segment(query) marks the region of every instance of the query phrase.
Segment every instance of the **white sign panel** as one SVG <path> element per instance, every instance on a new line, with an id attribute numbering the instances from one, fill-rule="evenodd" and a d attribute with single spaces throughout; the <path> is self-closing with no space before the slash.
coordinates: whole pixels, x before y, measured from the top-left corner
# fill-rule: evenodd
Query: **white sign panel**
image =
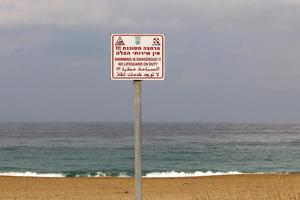
<path id="1" fill-rule="evenodd" d="M 111 34 L 111 79 L 114 80 L 164 80 L 165 74 L 164 58 L 165 42 L 163 34 Z"/>

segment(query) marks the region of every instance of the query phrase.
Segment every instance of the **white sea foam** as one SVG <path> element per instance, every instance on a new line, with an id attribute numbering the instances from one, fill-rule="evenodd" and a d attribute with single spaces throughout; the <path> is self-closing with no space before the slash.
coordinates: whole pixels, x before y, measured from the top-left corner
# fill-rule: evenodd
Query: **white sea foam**
<path id="1" fill-rule="evenodd" d="M 28 172 L 0 172 L 0 176 L 10 176 L 27 177 L 65 177 L 65 175 L 58 173 L 44 173 Z"/>
<path id="2" fill-rule="evenodd" d="M 127 174 L 129 173 L 124 172 L 123 174 L 122 172 L 118 174 L 120 175 L 117 177 L 125 177 L 123 178 L 127 177 L 131 177 Z"/>
<path id="3" fill-rule="evenodd" d="M 96 172 L 98 173 L 94 176 L 97 177 L 106 177 L 108 175 L 106 173 L 100 172 Z"/>
<path id="4" fill-rule="evenodd" d="M 222 172 L 214 172 L 210 171 L 204 172 L 200 171 L 192 172 L 183 172 L 169 171 L 167 172 L 152 172 L 148 173 L 144 176 L 142 177 L 149 178 L 161 178 L 182 177 L 189 177 L 210 176 L 231 175 L 246 174 L 251 174 L 249 173 L 244 173 L 236 171 Z M 46 173 L 26 172 L 0 172 L 0 176 L 8 176 L 29 177 L 66 177 L 66 175 L 62 173 Z M 92 175 L 88 173 L 75 175 L 75 177 L 109 177 L 113 176 L 109 173 L 101 172 L 96 172 L 98 173 Z M 121 172 L 116 176 L 119 177 L 131 177 L 125 172 Z M 262 173 L 253 173 L 256 174 L 264 174 Z"/>
<path id="5" fill-rule="evenodd" d="M 88 173 L 84 174 L 75 175 L 75 177 L 112 177 L 111 173 L 99 172 L 95 172 L 97 173 L 92 175 Z M 129 173 L 123 172 L 118 172 L 120 173 L 116 176 L 119 177 L 131 177 L 127 174 Z"/>
<path id="6" fill-rule="evenodd" d="M 215 172 L 209 171 L 205 172 L 199 171 L 193 172 L 187 173 L 189 172 L 181 172 L 172 171 L 168 172 L 155 172 L 147 173 L 145 177 L 152 178 L 156 178 L 173 177 L 190 177 L 207 176 L 211 176 L 228 175 L 233 175 L 242 174 L 244 173 L 236 171 L 222 172 Z"/>

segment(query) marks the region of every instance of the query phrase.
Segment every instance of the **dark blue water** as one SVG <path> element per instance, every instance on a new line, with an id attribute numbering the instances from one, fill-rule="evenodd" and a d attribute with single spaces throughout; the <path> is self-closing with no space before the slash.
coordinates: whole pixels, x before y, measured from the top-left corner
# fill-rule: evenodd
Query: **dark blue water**
<path id="1" fill-rule="evenodd" d="M 143 123 L 143 175 L 153 172 L 168 172 L 172 171 L 188 173 L 203 172 L 225 172 L 236 171 L 245 173 L 262 172 L 300 172 L 300 124 L 239 124 L 217 123 Z M 28 172 L 42 174 L 48 173 L 61 174 L 68 176 L 89 176 L 101 175 L 118 176 L 127 175 L 132 176 L 134 172 L 134 138 L 133 123 L 90 122 L 0 122 L 0 173 Z"/>

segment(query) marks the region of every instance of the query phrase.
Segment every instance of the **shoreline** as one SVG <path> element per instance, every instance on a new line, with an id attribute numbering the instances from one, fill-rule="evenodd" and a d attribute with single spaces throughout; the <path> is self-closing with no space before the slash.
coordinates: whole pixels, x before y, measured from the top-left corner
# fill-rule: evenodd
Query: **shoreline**
<path id="1" fill-rule="evenodd" d="M 245 200 L 258 199 L 285 199 L 300 200 L 300 173 L 294 173 L 292 174 L 250 174 L 228 175 L 193 177 L 152 178 L 143 178 L 143 195 L 145 199 L 162 200 L 172 200 L 177 199 L 184 200 L 195 199 L 220 200 L 241 199 Z M 103 199 L 107 200 L 134 199 L 134 177 L 49 177 L 45 178 L 39 177 L 28 177 L 0 176 L 0 199 L 49 199 L 53 200 L 66 199 L 84 199 L 95 200 Z"/>
<path id="2" fill-rule="evenodd" d="M 278 174 L 279 175 L 300 174 L 300 172 L 241 172 L 237 171 L 223 172 L 213 172 L 209 171 L 205 172 L 198 171 L 192 172 L 184 172 L 169 171 L 165 172 L 150 172 L 145 175 L 141 176 L 146 179 L 151 178 L 181 178 L 204 177 L 224 176 L 245 175 L 274 175 Z M 92 174 L 80 174 L 73 176 L 67 175 L 69 174 L 59 173 L 41 173 L 31 172 L 27 171 L 29 172 L 0 172 L 0 177 L 13 177 L 44 178 L 115 178 L 134 178 L 134 176 L 130 175 L 121 175 L 117 176 L 105 175 L 107 174 L 101 172 L 98 174 L 94 175 L 94 173 Z"/>

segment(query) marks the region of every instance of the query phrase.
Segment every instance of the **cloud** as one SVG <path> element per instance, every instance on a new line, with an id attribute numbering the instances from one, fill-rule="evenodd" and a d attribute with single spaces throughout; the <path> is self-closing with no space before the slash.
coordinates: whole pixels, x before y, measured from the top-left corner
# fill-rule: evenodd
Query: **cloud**
<path id="1" fill-rule="evenodd" d="M 283 2 L 288 4 L 300 6 L 300 0 L 282 0 Z"/>
<path id="2" fill-rule="evenodd" d="M 125 2 L 122 0 L 109 1 L 109 0 L 52 0 L 50 1 L 30 0 L 23 1 L 19 0 L 0 0 L 0 24 L 5 25 L 21 25 L 19 24 L 42 25 L 71 26 L 107 26 L 114 25 L 136 27 L 144 27 L 149 26 L 175 28 L 184 26 L 191 23 L 206 25 L 208 27 L 217 30 L 222 30 L 229 27 L 246 27 L 250 28 L 254 27 L 275 26 L 286 26 L 285 23 L 298 20 L 299 14 L 299 7 L 294 5 L 300 5 L 300 0 L 252 0 L 254 1 L 238 0 L 223 1 L 217 0 L 203 0 L 199 1 L 191 0 L 184 1 L 170 0 L 161 1 L 157 0 L 149 1 L 129 0 Z"/>
<path id="3" fill-rule="evenodd" d="M 102 21 L 105 17 L 105 1 L 94 1 L 88 0 L 84 1 L 64 0 L 53 0 L 49 1 L 31 0 L 21 1 L 23 0 L 0 0 L 0 7 L 1 10 L 0 15 L 0 24 L 29 24 L 52 25 L 54 24 L 59 25 L 73 25 L 91 23 L 95 21 Z"/>
<path id="4" fill-rule="evenodd" d="M 250 120 L 264 118 L 258 114 L 267 106 L 273 113 L 264 116 L 274 120 L 274 114 L 293 112 L 296 119 L 299 115 L 295 109 L 296 103 L 292 104 L 286 111 L 278 110 L 283 104 L 299 100 L 300 77 L 299 68 L 300 60 L 297 54 L 300 50 L 298 20 L 300 16 L 300 0 L 188 0 L 184 1 L 170 0 L 141 1 L 137 0 L 83 0 L 0 0 L 0 50 L 1 74 L 0 85 L 2 96 L 0 107 L 4 117 L 10 114 L 12 119 L 19 119 L 20 113 L 28 113 L 28 118 L 24 115 L 23 119 L 55 119 L 59 115 L 62 119 L 77 120 L 86 119 L 123 120 L 132 110 L 130 106 L 132 94 L 132 84 L 128 82 L 115 82 L 109 80 L 110 61 L 109 42 L 109 32 L 165 32 L 167 40 L 166 82 L 145 82 L 145 99 L 146 119 L 167 120 L 228 120 Z M 75 114 L 67 114 L 78 108 L 82 108 Z M 120 116 L 119 111 L 125 109 L 124 113 Z M 285 94 L 294 98 L 285 98 Z M 14 106 L 19 105 L 20 110 Z"/>
<path id="5" fill-rule="evenodd" d="M 22 28 L 20 29 L 0 29 L 0 41 L 1 45 L 0 50 L 0 57 L 4 57 L 15 56 L 22 54 L 23 55 L 38 55 L 42 53 L 41 50 L 42 49 L 46 48 L 48 46 L 49 38 L 49 33 L 47 30 L 39 29 L 30 29 Z"/>

